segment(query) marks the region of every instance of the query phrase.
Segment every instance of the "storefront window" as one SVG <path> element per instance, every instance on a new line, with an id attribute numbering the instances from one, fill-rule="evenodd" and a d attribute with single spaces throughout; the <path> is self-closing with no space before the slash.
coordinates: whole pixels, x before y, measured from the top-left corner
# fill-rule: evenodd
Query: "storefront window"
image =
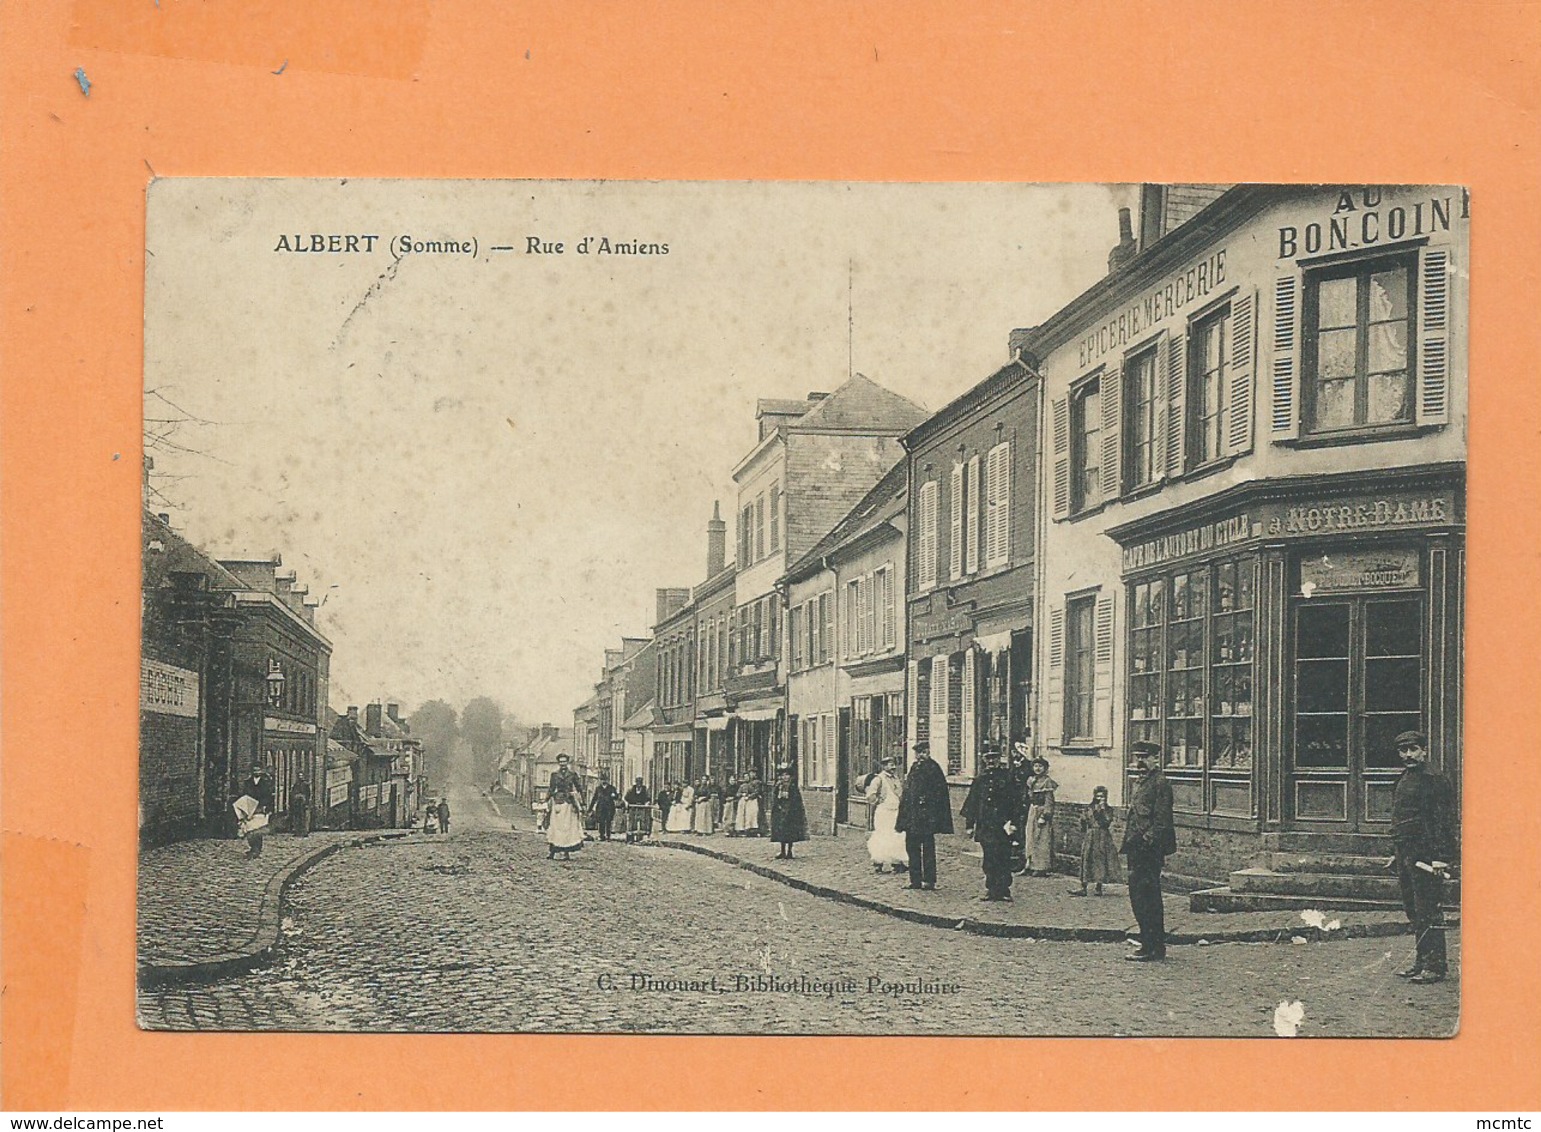
<path id="1" fill-rule="evenodd" d="M 1253 679 L 1256 559 L 1248 557 L 1176 572 L 1140 582 L 1130 588 L 1129 739 L 1161 742 L 1166 765 L 1181 769 L 1251 770 L 1253 742 Z"/>

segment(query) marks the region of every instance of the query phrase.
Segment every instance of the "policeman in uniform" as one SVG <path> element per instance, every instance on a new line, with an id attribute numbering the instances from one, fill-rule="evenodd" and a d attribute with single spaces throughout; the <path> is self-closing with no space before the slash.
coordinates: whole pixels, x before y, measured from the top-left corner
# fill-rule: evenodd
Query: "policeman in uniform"
<path id="1" fill-rule="evenodd" d="M 1139 925 L 1141 945 L 1138 950 L 1125 956 L 1129 961 L 1158 961 L 1167 958 L 1161 878 L 1165 858 L 1176 850 L 1172 787 L 1160 768 L 1161 746 L 1153 741 L 1136 741 L 1131 747 L 1141 777 L 1131 797 L 1125 833 L 1120 851 L 1128 860 L 1128 888 L 1132 910 Z"/>
<path id="2" fill-rule="evenodd" d="M 1441 902 L 1445 871 L 1455 855 L 1453 790 L 1445 777 L 1428 769 L 1428 740 L 1421 731 L 1407 731 L 1396 736 L 1395 744 L 1405 768 L 1394 789 L 1392 818 L 1395 853 L 1390 863 L 1398 875 L 1405 912 L 1413 926 L 1416 940 L 1415 964 L 1396 974 L 1421 985 L 1443 981 L 1448 971 Z"/>
<path id="3" fill-rule="evenodd" d="M 982 747 L 983 770 L 971 785 L 961 812 L 966 827 L 982 850 L 986 893 L 981 899 L 985 901 L 1012 901 L 1011 837 L 1019 829 L 1018 796 L 1010 772 L 1001 765 L 999 747 L 988 740 Z"/>

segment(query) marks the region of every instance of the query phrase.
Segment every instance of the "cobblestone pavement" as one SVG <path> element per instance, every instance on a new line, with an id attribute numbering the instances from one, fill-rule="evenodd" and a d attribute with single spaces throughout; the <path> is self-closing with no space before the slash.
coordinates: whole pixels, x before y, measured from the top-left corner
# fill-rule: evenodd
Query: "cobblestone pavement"
<path id="1" fill-rule="evenodd" d="M 1304 1010 L 1300 1036 L 1449 1035 L 1458 1025 L 1458 983 L 1412 987 L 1390 973 L 1408 958 L 1411 937 L 1300 944 L 1230 944 L 1174 948 L 1166 964 L 1122 963 L 1125 945 L 996 939 L 918 925 L 808 895 L 708 858 L 652 847 L 592 843 L 568 862 L 548 862 L 540 835 L 476 829 L 343 850 L 316 865 L 290 889 L 283 952 L 272 966 L 209 985 L 149 989 L 138 998 L 140 1023 L 149 1028 L 464 1031 L 739 1033 L 1272 1035 L 1276 1007 L 1298 1001 Z M 1453 959 L 1459 960 L 1459 934 L 1451 933 Z"/>
<path id="2" fill-rule="evenodd" d="M 977 845 L 961 835 L 941 836 L 937 838 L 938 888 L 934 891 L 907 890 L 907 873 L 877 873 L 870 863 L 863 835 L 844 833 L 836 837 L 820 837 L 795 847 L 793 862 L 776 861 L 777 845 L 761 838 L 669 835 L 664 844 L 683 843 L 731 855 L 796 879 L 897 907 L 990 923 L 1129 931 L 1137 930 L 1124 883 L 1104 885 L 1104 895 L 1079 898 L 1069 894 L 1079 885 L 1072 876 L 1058 874 L 1045 878 L 1014 876 L 1012 903 L 981 903 L 983 876 Z M 1283 941 L 1300 932 L 1311 936 L 1299 911 L 1284 910 L 1222 913 L 1192 913 L 1186 894 L 1168 893 L 1164 904 L 1167 934 L 1204 937 L 1205 933 L 1275 931 Z M 1406 926 L 1401 912 L 1330 911 L 1324 917 L 1339 921 L 1340 929 L 1389 923 Z"/>

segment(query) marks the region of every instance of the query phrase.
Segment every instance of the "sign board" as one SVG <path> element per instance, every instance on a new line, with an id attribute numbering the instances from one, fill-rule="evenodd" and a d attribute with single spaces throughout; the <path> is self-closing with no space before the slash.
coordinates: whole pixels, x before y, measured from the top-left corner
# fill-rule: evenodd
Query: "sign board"
<path id="1" fill-rule="evenodd" d="M 199 713 L 199 677 L 196 672 L 147 659 L 141 659 L 141 700 L 140 707 L 142 711 L 192 718 L 197 718 Z"/>
<path id="2" fill-rule="evenodd" d="M 275 717 L 264 717 L 263 724 L 264 731 L 278 733 L 306 735 L 314 735 L 317 729 L 315 724 L 306 722 L 283 719 Z"/>
<path id="3" fill-rule="evenodd" d="M 1393 549 L 1326 554 L 1303 559 L 1301 563 L 1301 594 L 1307 598 L 1325 594 L 1374 590 L 1395 590 L 1416 589 L 1421 585 L 1420 558 L 1418 552 L 1412 549 Z"/>

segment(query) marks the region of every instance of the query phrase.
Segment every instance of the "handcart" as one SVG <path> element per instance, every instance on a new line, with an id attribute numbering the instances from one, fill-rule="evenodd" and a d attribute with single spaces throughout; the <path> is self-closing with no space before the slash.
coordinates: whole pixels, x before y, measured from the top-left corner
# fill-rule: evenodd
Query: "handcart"
<path id="1" fill-rule="evenodd" d="M 640 842 L 650 837 L 652 832 L 654 806 L 650 803 L 626 803 L 627 824 L 626 829 L 626 840 L 628 844 Z"/>

